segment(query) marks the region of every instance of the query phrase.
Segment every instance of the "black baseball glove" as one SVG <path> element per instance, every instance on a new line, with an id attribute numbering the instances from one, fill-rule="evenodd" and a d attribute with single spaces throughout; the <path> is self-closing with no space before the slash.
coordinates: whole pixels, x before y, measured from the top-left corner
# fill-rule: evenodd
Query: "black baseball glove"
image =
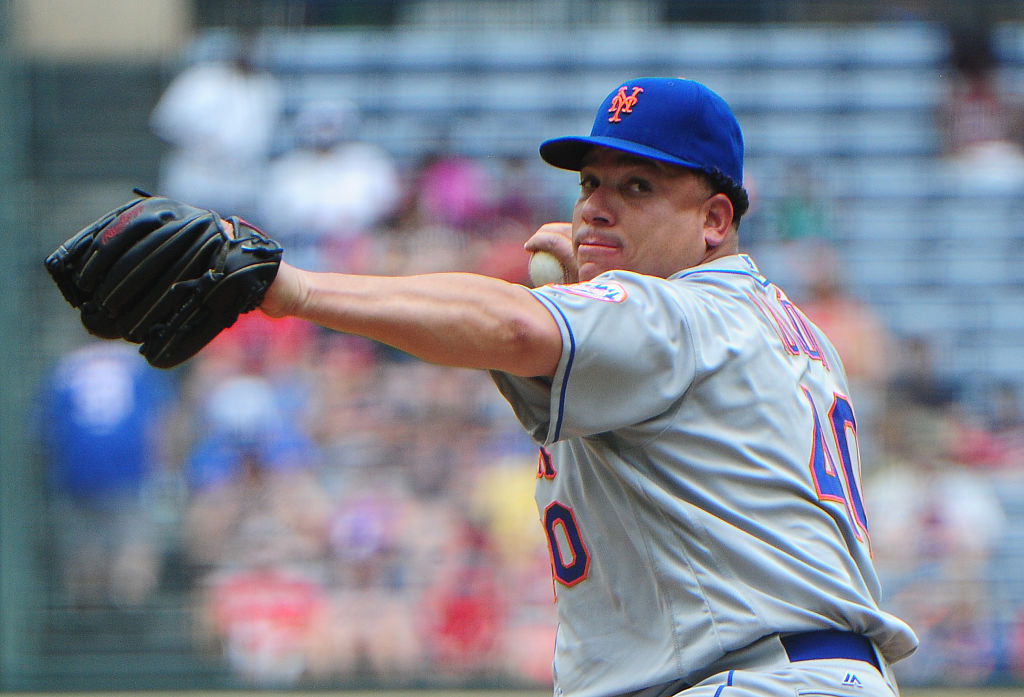
<path id="1" fill-rule="evenodd" d="M 113 210 L 61 244 L 45 261 L 46 267 L 69 304 L 80 309 L 82 323 L 90 333 L 103 338 L 122 338 L 141 345 L 140 352 L 153 367 L 170 368 L 190 358 L 224 329 L 232 325 L 239 315 L 257 307 L 278 272 L 283 249 L 253 226 L 236 217 L 228 218 L 229 227 L 218 214 L 163 197 L 154 197 L 137 190 L 139 197 Z"/>

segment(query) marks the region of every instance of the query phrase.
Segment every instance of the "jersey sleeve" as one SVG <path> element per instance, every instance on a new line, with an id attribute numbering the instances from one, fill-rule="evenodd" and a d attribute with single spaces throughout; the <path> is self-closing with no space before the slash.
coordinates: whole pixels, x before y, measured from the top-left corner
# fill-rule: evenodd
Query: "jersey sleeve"
<path id="1" fill-rule="evenodd" d="M 665 412 L 687 389 L 695 374 L 694 352 L 682 302 L 667 280 L 624 272 L 610 272 L 588 283 L 546 286 L 532 291 L 552 314 L 562 334 L 563 351 L 553 380 L 523 379 L 497 372 L 494 379 L 524 427 L 539 443 L 548 444 L 571 437 L 584 437 L 643 422 Z"/>

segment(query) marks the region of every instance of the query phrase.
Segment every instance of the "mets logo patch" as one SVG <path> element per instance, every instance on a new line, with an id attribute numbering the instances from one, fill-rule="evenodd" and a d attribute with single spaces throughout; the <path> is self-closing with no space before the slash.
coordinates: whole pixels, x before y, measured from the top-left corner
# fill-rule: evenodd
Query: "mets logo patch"
<path id="1" fill-rule="evenodd" d="M 639 87 L 633 87 L 630 94 L 626 93 L 627 86 L 624 85 L 619 88 L 610 105 L 608 113 L 613 114 L 609 117 L 608 122 L 615 123 L 621 122 L 621 114 L 632 114 L 632 109 L 637 103 L 639 94 L 643 93 L 643 88 Z"/>
<path id="2" fill-rule="evenodd" d="M 618 283 L 612 282 L 589 281 L 587 282 L 569 285 L 557 285 L 550 286 L 554 289 L 568 294 L 604 302 L 620 303 L 626 300 L 627 293 L 624 287 Z"/>

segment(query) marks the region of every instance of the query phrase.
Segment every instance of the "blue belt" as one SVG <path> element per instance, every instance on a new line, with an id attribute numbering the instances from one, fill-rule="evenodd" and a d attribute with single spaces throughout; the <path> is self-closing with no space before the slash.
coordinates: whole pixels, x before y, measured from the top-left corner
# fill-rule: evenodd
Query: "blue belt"
<path id="1" fill-rule="evenodd" d="M 861 635 L 842 631 L 823 630 L 783 635 L 779 636 L 791 662 L 820 659 L 847 659 L 863 661 L 871 664 L 877 669 L 881 670 L 873 645 L 867 638 Z"/>

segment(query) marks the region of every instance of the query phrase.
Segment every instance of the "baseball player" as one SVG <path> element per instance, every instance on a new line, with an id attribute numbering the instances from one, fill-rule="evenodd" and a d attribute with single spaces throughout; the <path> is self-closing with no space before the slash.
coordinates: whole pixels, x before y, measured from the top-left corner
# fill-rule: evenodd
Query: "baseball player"
<path id="1" fill-rule="evenodd" d="M 580 193 L 570 224 L 545 225 L 527 244 L 527 249 L 552 251 L 577 282 L 532 289 L 466 273 L 386 278 L 308 272 L 283 264 L 261 307 L 271 315 L 296 315 L 342 331 L 363 334 L 439 364 L 488 369 L 525 429 L 541 445 L 535 497 L 550 549 L 559 620 L 554 659 L 555 695 L 577 697 L 684 695 L 690 697 L 815 694 L 877 696 L 898 694 L 889 665 L 915 650 L 917 638 L 904 622 L 881 609 L 860 477 L 856 418 L 842 364 L 830 342 L 739 249 L 738 224 L 749 203 L 742 185 L 743 144 L 740 129 L 726 102 L 703 85 L 685 79 L 641 78 L 616 87 L 599 107 L 590 136 L 547 140 L 539 151 L 548 164 L 580 173 Z"/>
<path id="2" fill-rule="evenodd" d="M 386 277 L 307 271 L 280 261 L 280 247 L 238 219 L 200 213 L 166 199 L 142 199 L 114 212 L 64 244 L 46 262 L 62 290 L 95 333 L 143 342 L 143 352 L 160 368 L 186 359 L 237 313 L 257 304 L 270 316 L 294 316 L 376 340 L 438 364 L 489 370 L 522 425 L 540 445 L 535 498 L 550 551 L 559 620 L 554 659 L 554 694 L 569 697 L 791 697 L 796 694 L 887 696 L 898 694 L 889 666 L 917 648 L 910 627 L 879 607 L 857 445 L 857 422 L 842 364 L 830 341 L 739 250 L 739 222 L 749 203 L 742 184 L 743 144 L 740 129 L 726 102 L 703 85 L 685 79 L 641 78 L 619 85 L 600 105 L 590 135 L 543 142 L 540 156 L 555 167 L 580 172 L 580 194 L 570 222 L 545 225 L 527 243 L 527 250 L 554 254 L 569 280 L 533 289 L 480 275 L 457 273 Z M 232 261 L 163 294 L 192 293 L 186 307 L 155 325 L 156 310 L 122 311 L 120 271 L 163 240 L 163 221 L 181 219 Z M 146 244 L 120 261 L 111 261 L 140 235 Z M 94 288 L 97 271 L 110 266 L 113 277 Z M 225 313 L 222 297 L 243 296 Z"/>

